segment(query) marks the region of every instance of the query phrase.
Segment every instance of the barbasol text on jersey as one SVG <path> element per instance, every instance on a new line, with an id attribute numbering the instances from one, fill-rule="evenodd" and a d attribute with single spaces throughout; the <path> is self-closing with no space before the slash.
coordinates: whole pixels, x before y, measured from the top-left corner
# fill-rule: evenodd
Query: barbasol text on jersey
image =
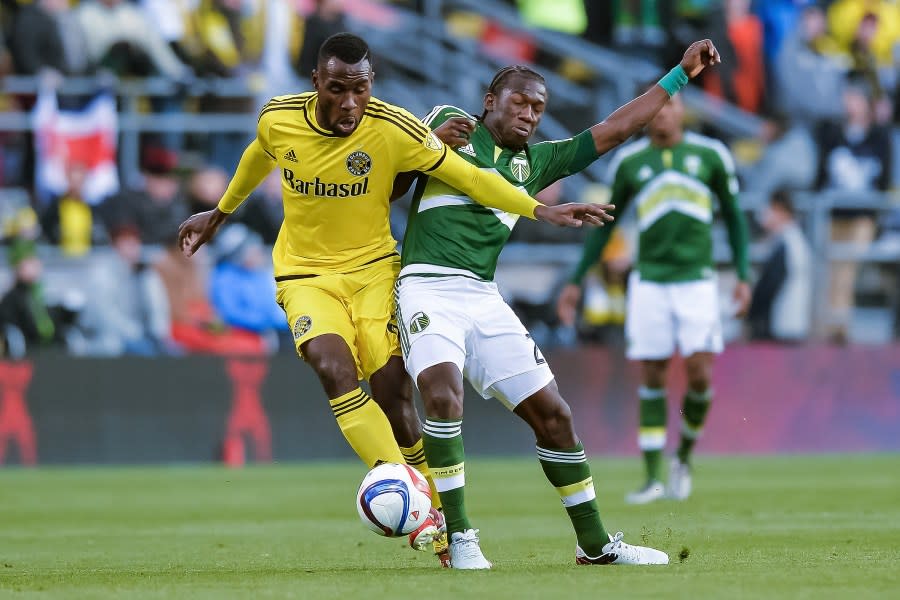
<path id="1" fill-rule="evenodd" d="M 297 178 L 292 170 L 284 168 L 283 173 L 284 180 L 295 192 L 309 196 L 330 197 L 340 198 L 361 196 L 368 193 L 368 189 L 369 177 L 368 176 L 354 183 L 341 183 L 327 182 L 320 180 L 318 176 L 311 181 L 307 181 Z"/>

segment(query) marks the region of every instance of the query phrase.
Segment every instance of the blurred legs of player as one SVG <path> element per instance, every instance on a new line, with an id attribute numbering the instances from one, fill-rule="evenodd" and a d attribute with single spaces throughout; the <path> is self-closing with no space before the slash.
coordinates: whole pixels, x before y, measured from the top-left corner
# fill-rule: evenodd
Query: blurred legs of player
<path id="1" fill-rule="evenodd" d="M 347 274 L 330 274 L 278 281 L 277 300 L 285 310 L 298 352 L 315 371 L 328 397 L 337 423 L 346 440 L 365 464 L 370 467 L 380 461 L 410 464 L 424 475 L 432 488 L 432 501 L 435 508 L 441 505 L 422 449 L 421 426 L 413 400 L 411 383 L 404 369 L 393 321 L 393 286 L 398 270 L 398 259 L 390 259 Z M 364 379 L 369 381 L 375 401 L 358 385 Z M 445 551 L 443 540 L 436 539 L 435 551 Z"/>
<path id="2" fill-rule="evenodd" d="M 643 455 L 646 478 L 642 487 L 625 496 L 628 504 L 644 504 L 668 497 L 679 500 L 685 500 L 691 493 L 691 454 L 696 440 L 700 436 L 711 401 L 711 371 L 714 357 L 723 347 L 715 280 L 665 284 L 642 281 L 634 273 L 629 283 L 626 336 L 629 341 L 628 356 L 641 361 L 642 385 L 639 391 L 639 422 L 638 443 Z M 684 360 L 689 388 L 682 402 L 682 421 L 679 447 L 670 464 L 668 482 L 664 486 L 662 475 L 663 453 L 666 443 L 666 393 L 669 359 L 677 349 L 688 358 Z"/>

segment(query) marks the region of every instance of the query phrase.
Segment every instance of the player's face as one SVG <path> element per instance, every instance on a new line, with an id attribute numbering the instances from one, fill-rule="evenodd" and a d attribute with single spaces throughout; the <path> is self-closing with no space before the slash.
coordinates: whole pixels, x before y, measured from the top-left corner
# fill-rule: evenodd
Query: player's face
<path id="1" fill-rule="evenodd" d="M 313 72 L 312 82 L 318 94 L 316 118 L 320 126 L 340 137 L 346 137 L 352 134 L 358 126 L 371 96 L 371 90 L 374 74 L 367 58 L 355 64 L 348 64 L 332 56 L 327 62 L 320 64 L 318 69 Z"/>
<path id="2" fill-rule="evenodd" d="M 651 121 L 647 127 L 651 135 L 658 135 L 666 137 L 675 135 L 683 128 L 684 108 L 683 102 L 678 94 L 669 100 Z"/>
<path id="3" fill-rule="evenodd" d="M 546 107 L 547 95 L 545 85 L 531 77 L 511 76 L 507 80 L 498 94 L 487 93 L 484 102 L 486 126 L 497 135 L 503 146 L 513 148 L 522 148 L 537 129 Z"/>

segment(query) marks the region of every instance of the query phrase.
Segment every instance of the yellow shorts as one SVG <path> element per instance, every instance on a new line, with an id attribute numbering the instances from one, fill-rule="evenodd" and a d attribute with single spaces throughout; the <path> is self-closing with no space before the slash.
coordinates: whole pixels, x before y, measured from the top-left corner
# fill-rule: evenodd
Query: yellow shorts
<path id="1" fill-rule="evenodd" d="M 277 282 L 276 300 L 285 311 L 298 353 L 303 356 L 301 346 L 308 341 L 323 334 L 337 334 L 345 340 L 355 359 L 359 380 L 366 380 L 375 372 L 385 365 L 392 355 L 400 355 L 394 311 L 395 304 L 393 290 L 400 267 L 400 258 L 395 256 L 350 273 L 321 275 Z"/>

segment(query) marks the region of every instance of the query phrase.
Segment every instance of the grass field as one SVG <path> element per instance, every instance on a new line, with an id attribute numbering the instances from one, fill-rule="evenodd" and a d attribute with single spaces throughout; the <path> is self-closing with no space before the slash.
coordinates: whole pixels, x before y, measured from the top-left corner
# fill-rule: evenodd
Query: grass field
<path id="1" fill-rule="evenodd" d="M 895 597 L 900 589 L 900 455 L 755 458 L 700 458 L 696 467 L 695 494 L 688 502 L 626 507 L 621 496 L 637 482 L 639 461 L 594 459 L 592 465 L 604 520 L 611 531 L 623 530 L 628 541 L 656 546 L 670 553 L 672 564 L 660 567 L 575 567 L 574 539 L 564 512 L 535 461 L 471 459 L 467 465 L 470 514 L 481 531 L 483 549 L 496 568 L 490 572 L 441 571 L 434 557 L 408 549 L 402 540 L 378 538 L 358 522 L 354 506 L 355 489 L 365 470 L 355 463 L 265 466 L 234 470 L 212 467 L 17 469 L 0 470 L 0 598 L 580 598 L 874 598 Z"/>

